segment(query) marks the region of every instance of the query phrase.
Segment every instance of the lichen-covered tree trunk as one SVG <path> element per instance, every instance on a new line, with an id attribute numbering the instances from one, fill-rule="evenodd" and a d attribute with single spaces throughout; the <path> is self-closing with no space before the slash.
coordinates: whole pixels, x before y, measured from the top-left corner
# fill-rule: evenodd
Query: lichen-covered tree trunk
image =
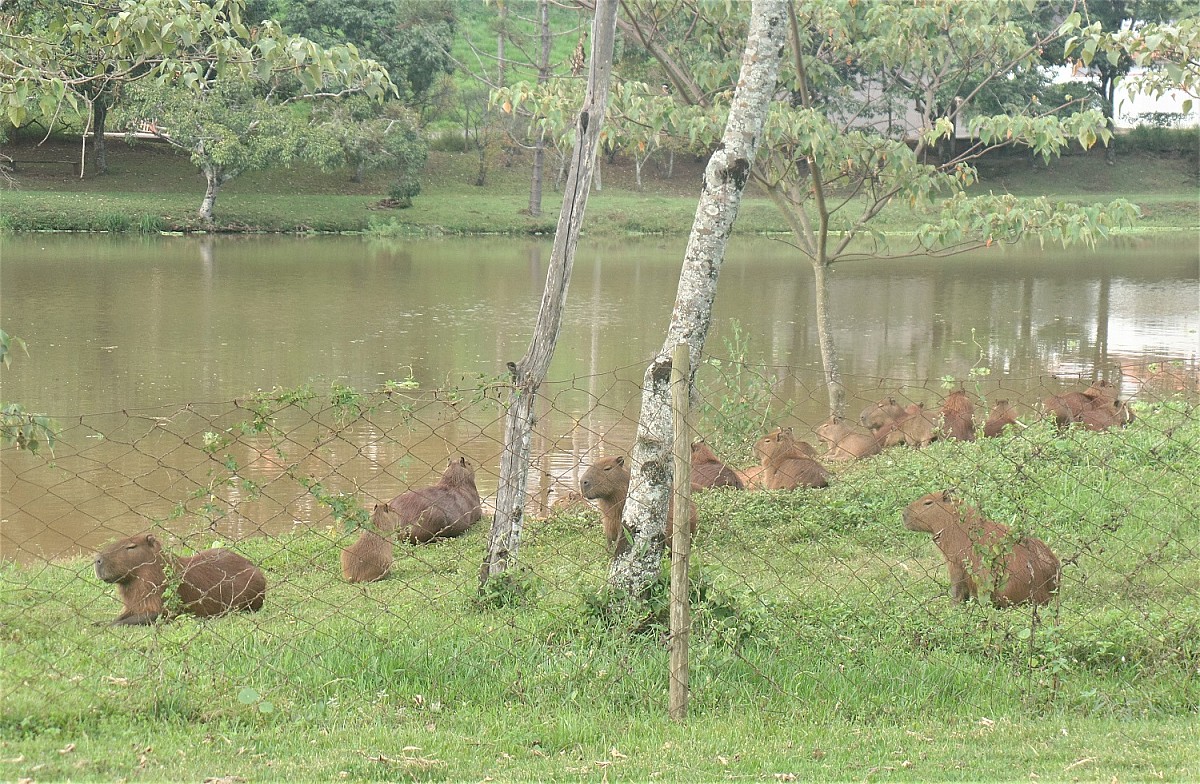
<path id="1" fill-rule="evenodd" d="M 525 357 L 508 367 L 513 376 L 506 417 L 504 448 L 502 453 L 496 511 L 490 533 L 488 551 L 480 572 L 480 585 L 502 573 L 517 561 L 527 493 L 531 433 L 534 425 L 534 400 L 549 368 L 559 332 L 577 244 L 584 215 L 603 123 L 607 111 L 618 0 L 601 0 L 596 6 L 591 38 L 592 45 L 587 92 L 576 122 L 576 141 L 555 236 L 547 278 L 533 338 Z"/>
<path id="2" fill-rule="evenodd" d="M 832 332 L 833 326 L 829 311 L 829 296 L 830 292 L 828 277 L 831 267 L 818 259 L 813 259 L 815 299 L 815 313 L 817 329 L 831 416 L 844 417 L 846 412 L 846 390 L 841 378 L 835 340 Z"/>
<path id="3" fill-rule="evenodd" d="M 688 342 L 692 368 L 697 367 L 711 321 L 713 303 L 726 246 L 750 172 L 775 87 L 787 33 L 786 3 L 781 0 L 754 0 L 738 84 L 720 146 L 709 161 L 682 268 L 675 305 L 663 348 L 646 371 L 638 430 L 630 459 L 631 481 L 622 521 L 633 532 L 633 545 L 614 558 L 610 568 L 609 582 L 619 596 L 642 596 L 659 572 L 665 537 L 665 522 L 673 471 L 671 455 L 672 429 L 669 385 L 672 349 L 680 342 Z"/>

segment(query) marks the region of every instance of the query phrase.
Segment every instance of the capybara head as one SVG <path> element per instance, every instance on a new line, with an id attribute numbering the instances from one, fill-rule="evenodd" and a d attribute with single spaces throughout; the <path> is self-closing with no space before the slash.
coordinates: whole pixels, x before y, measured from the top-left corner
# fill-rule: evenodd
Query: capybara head
<path id="1" fill-rule="evenodd" d="M 701 440 L 696 440 L 691 445 L 691 459 L 693 464 L 704 463 L 717 463 L 721 462 L 715 453 L 705 441 Z"/>
<path id="2" fill-rule="evenodd" d="M 1083 394 L 1090 398 L 1104 398 L 1115 402 L 1118 397 L 1118 387 L 1103 379 L 1092 382 L 1088 388 L 1084 390 Z"/>
<path id="3" fill-rule="evenodd" d="M 777 428 L 760 439 L 755 445 L 754 452 L 760 463 L 764 463 L 773 456 L 802 457 L 816 458 L 816 449 L 805 441 L 797 441 L 794 436 L 792 428 Z"/>
<path id="4" fill-rule="evenodd" d="M 475 469 L 463 456 L 456 460 L 452 459 L 448 461 L 448 465 L 442 476 L 441 484 L 452 486 L 473 485 L 475 480 Z"/>
<path id="5" fill-rule="evenodd" d="M 94 561 L 95 573 L 100 580 L 107 583 L 118 583 L 133 578 L 139 568 L 160 563 L 162 546 L 157 537 L 152 534 L 146 533 L 117 541 L 100 551 Z"/>
<path id="6" fill-rule="evenodd" d="M 623 500 L 628 490 L 631 475 L 625 464 L 625 458 L 621 456 L 600 458 L 591 465 L 580 480 L 580 489 L 585 499 L 610 499 L 619 497 Z"/>
<path id="7" fill-rule="evenodd" d="M 959 507 L 960 501 L 950 489 L 928 494 L 911 503 L 903 512 L 903 524 L 909 530 L 933 533 L 942 530 L 948 525 L 956 523 L 962 518 Z"/>
<path id="8" fill-rule="evenodd" d="M 905 414 L 905 408 L 898 403 L 893 396 L 888 396 L 868 406 L 862 410 L 859 420 L 862 425 L 872 430 L 876 430 L 891 422 Z"/>
<path id="9" fill-rule="evenodd" d="M 819 439 L 826 442 L 835 444 L 839 441 L 846 435 L 852 433 L 845 419 L 838 417 L 831 417 L 818 425 L 815 431 Z"/>

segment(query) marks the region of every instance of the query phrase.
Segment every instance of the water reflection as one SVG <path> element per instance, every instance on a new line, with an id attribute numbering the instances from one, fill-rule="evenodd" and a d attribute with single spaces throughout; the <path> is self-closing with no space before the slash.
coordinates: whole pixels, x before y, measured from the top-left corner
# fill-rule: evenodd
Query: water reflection
<path id="1" fill-rule="evenodd" d="M 222 508 L 214 527 L 227 537 L 329 523 L 328 514 L 291 475 L 319 478 L 332 490 L 381 500 L 437 476 L 449 455 L 463 453 L 481 466 L 479 485 L 486 497 L 494 492 L 502 416 L 488 386 L 524 353 L 540 301 L 550 243 L 500 239 L 380 242 L 327 238 L 164 238 L 147 240 L 38 235 L 0 239 L 0 312 L 5 330 L 28 341 L 31 357 L 19 356 L 4 374 L 4 398 L 56 416 L 65 428 L 54 463 L 5 449 L 2 482 L 4 558 L 67 554 L 146 527 L 148 518 L 165 519 L 184 501 L 188 511 L 178 525 L 208 525 L 202 491 L 220 473 L 222 454 L 203 451 L 204 437 L 245 421 L 246 412 L 227 403 L 256 389 L 308 385 L 325 400 L 332 382 L 364 390 L 411 375 L 425 388 L 458 387 L 459 402 L 440 400 L 415 423 L 376 413 L 331 437 L 312 418 L 295 422 L 282 456 L 267 438 L 241 435 L 228 447 L 242 480 L 210 492 Z M 917 400 L 937 400 L 943 377 L 966 379 L 978 367 L 991 370 L 977 386 L 983 394 L 1030 400 L 1071 380 L 1104 376 L 1123 383 L 1122 396 L 1139 397 L 1153 359 L 1196 357 L 1200 276 L 1194 239 L 1170 242 L 1127 242 L 1094 252 L 1002 249 L 952 259 L 846 263 L 832 273 L 832 304 L 845 377 L 853 405 L 895 391 Z M 532 492 L 544 504 L 555 487 L 574 487 L 590 452 L 623 450 L 631 442 L 644 363 L 659 349 L 675 292 L 684 240 L 588 243 L 580 247 L 561 337 L 535 438 Z M 749 238 L 731 244 L 707 354 L 724 357 L 731 318 L 741 322 L 754 358 L 776 377 L 774 392 L 802 428 L 823 418 L 825 405 L 809 267 L 783 243 Z"/>

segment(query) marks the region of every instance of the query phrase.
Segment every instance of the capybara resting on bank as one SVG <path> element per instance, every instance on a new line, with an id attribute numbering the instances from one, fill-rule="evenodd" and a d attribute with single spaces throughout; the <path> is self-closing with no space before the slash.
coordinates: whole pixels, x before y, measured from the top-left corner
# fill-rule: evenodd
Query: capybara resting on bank
<path id="1" fill-rule="evenodd" d="M 995 403 L 983 431 L 985 437 L 995 437 L 1000 436 L 1006 426 L 1019 424 L 1015 407 L 1009 400 L 1003 399 Z"/>
<path id="2" fill-rule="evenodd" d="M 693 490 L 715 487 L 734 487 L 738 489 L 745 489 L 744 483 L 735 471 L 722 462 L 707 443 L 701 440 L 694 442 L 691 446 L 691 474 L 690 483 Z"/>
<path id="3" fill-rule="evenodd" d="M 843 418 L 831 418 L 817 427 L 816 432 L 819 439 L 828 446 L 824 456 L 826 460 L 839 462 L 856 460 L 879 453 L 882 447 L 882 440 L 876 435 L 869 435 L 853 431 Z"/>
<path id="4" fill-rule="evenodd" d="M 906 414 L 905 408 L 896 401 L 894 397 L 888 396 L 864 408 L 859 419 L 861 424 L 871 430 L 875 431 Z"/>
<path id="5" fill-rule="evenodd" d="M 927 494 L 909 505 L 902 514 L 906 529 L 930 533 L 946 561 L 951 581 L 951 596 L 954 602 L 976 599 L 981 589 L 990 593 L 992 604 L 1001 608 L 1028 602 L 1038 605 L 1047 604 L 1059 587 L 1060 573 L 1059 561 L 1045 543 L 1031 535 L 1016 540 L 1005 525 L 984 519 L 975 508 L 962 504 L 949 490 Z"/>
<path id="6" fill-rule="evenodd" d="M 1091 406 L 1081 413 L 1077 421 L 1086 429 L 1097 432 L 1105 431 L 1114 426 L 1125 426 L 1136 418 L 1132 409 L 1123 401 L 1118 400 L 1098 399 Z"/>
<path id="7" fill-rule="evenodd" d="M 927 446 L 935 439 L 938 426 L 937 415 L 924 411 L 924 403 L 912 403 L 905 408 L 905 414 L 880 428 L 876 433 L 876 437 L 884 447 L 889 447 L 904 444 L 919 448 Z"/>
<path id="8" fill-rule="evenodd" d="M 400 539 L 419 543 L 461 535 L 482 518 L 481 500 L 475 482 L 474 468 L 463 457 L 449 462 L 440 480 L 431 487 L 415 489 L 398 495 L 386 504 L 376 504 L 372 514 L 372 531 L 364 530 L 357 541 L 343 551 L 341 556 L 343 575 L 350 582 L 368 582 L 380 579 L 389 571 L 393 558 L 390 537 L 395 533 Z"/>
<path id="9" fill-rule="evenodd" d="M 165 552 L 156 535 L 147 533 L 117 541 L 103 549 L 94 560 L 95 574 L 104 582 L 117 584 L 117 593 L 123 604 L 123 612 L 113 621 L 113 625 L 145 625 L 169 614 L 164 607 L 164 590 L 171 587 L 180 602 L 180 611 L 202 617 L 216 616 L 235 610 L 260 610 L 265 597 L 266 579 L 259 568 L 242 556 L 223 548 L 207 549 L 193 556 L 181 557 Z"/>
<path id="10" fill-rule="evenodd" d="M 580 480 L 580 487 L 584 497 L 596 501 L 601 511 L 605 540 L 617 555 L 623 553 L 628 548 L 629 538 L 623 528 L 621 520 L 631 478 L 623 456 L 601 457 L 591 465 Z M 669 503 L 667 508 L 666 537 L 669 546 L 673 533 L 673 504 Z M 693 504 L 691 511 L 690 528 L 694 534 L 698 526 L 698 514 Z"/>
<path id="11" fill-rule="evenodd" d="M 1063 427 L 1073 422 L 1078 422 L 1086 411 L 1095 407 L 1117 402 L 1118 396 L 1118 389 L 1108 382 L 1100 380 L 1093 383 L 1084 391 L 1074 391 L 1046 397 L 1043 401 L 1043 406 L 1047 415 L 1053 415 L 1058 426 Z"/>
<path id="12" fill-rule="evenodd" d="M 762 467 L 761 483 L 764 488 L 770 490 L 791 490 L 800 487 L 820 488 L 828 485 L 828 471 L 812 457 L 816 452 L 807 442 L 797 442 L 790 427 L 776 429 L 759 440 L 755 446 L 755 453 L 760 459 Z"/>
<path id="13" fill-rule="evenodd" d="M 942 423 L 942 432 L 946 437 L 964 441 L 974 441 L 976 437 L 975 431 L 974 412 L 975 408 L 974 404 L 964 390 L 956 390 L 948 395 L 943 403 L 941 411 Z"/>

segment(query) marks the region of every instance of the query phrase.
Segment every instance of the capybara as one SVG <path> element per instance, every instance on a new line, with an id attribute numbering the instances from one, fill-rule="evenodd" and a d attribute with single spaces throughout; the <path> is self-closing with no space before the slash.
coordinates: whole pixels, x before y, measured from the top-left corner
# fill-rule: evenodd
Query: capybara
<path id="1" fill-rule="evenodd" d="M 887 424 L 905 415 L 905 408 L 896 401 L 894 397 L 888 396 L 864 408 L 860 415 L 859 422 L 870 430 L 876 431 Z"/>
<path id="2" fill-rule="evenodd" d="M 839 462 L 856 460 L 879 453 L 882 447 L 882 440 L 876 435 L 869 435 L 853 431 L 844 419 L 832 417 L 817 427 L 816 432 L 819 439 L 827 445 L 827 450 L 823 456 L 827 460 Z"/>
<path id="3" fill-rule="evenodd" d="M 816 453 L 812 446 L 803 441 L 797 442 L 790 428 L 778 428 L 765 436 L 756 443 L 755 451 L 762 463 L 762 486 L 769 490 L 791 490 L 800 487 L 820 488 L 828 485 L 829 472 L 811 456 Z"/>
<path id="4" fill-rule="evenodd" d="M 629 537 L 623 528 L 621 520 L 631 478 L 623 456 L 598 458 L 584 474 L 580 481 L 580 487 L 584 497 L 597 502 L 601 512 L 605 540 L 616 554 L 622 554 L 629 547 Z M 666 537 L 669 546 L 673 533 L 673 504 L 668 504 L 666 527 Z M 694 534 L 698 526 L 698 516 L 694 504 L 691 510 L 690 528 Z"/>
<path id="5" fill-rule="evenodd" d="M 387 575 L 393 560 L 392 545 L 391 541 L 376 531 L 364 529 L 354 543 L 342 550 L 341 557 L 342 574 L 349 583 L 373 582 L 381 579 Z M 373 521 L 380 513 L 380 508 L 385 505 L 376 504 L 373 514 Z"/>
<path id="6" fill-rule="evenodd" d="M 1115 425 L 1123 426 L 1133 421 L 1135 417 L 1133 410 L 1124 401 L 1101 398 L 1096 400 L 1080 414 L 1076 421 L 1086 429 L 1097 432 L 1108 430 Z"/>
<path id="7" fill-rule="evenodd" d="M 745 489 L 745 485 L 735 471 L 721 461 L 706 442 L 699 440 L 691 444 L 691 474 L 690 483 L 693 490 L 715 487 L 734 487 L 738 489 Z"/>
<path id="8" fill-rule="evenodd" d="M 1118 396 L 1118 389 L 1107 381 L 1100 380 L 1093 383 L 1084 391 L 1074 391 L 1046 397 L 1042 404 L 1047 415 L 1053 414 L 1057 425 L 1061 428 L 1073 422 L 1079 422 L 1084 412 L 1098 405 L 1102 407 L 1109 402 L 1116 403 Z"/>
<path id="9" fill-rule="evenodd" d="M 192 556 L 180 557 L 164 551 L 155 534 L 147 533 L 120 540 L 103 549 L 95 558 L 94 567 L 97 577 L 105 583 L 115 583 L 124 608 L 112 625 L 147 625 L 161 617 L 166 618 L 175 610 L 201 617 L 212 617 L 236 610 L 258 611 L 264 603 L 266 580 L 261 570 L 244 557 L 224 548 L 209 549 Z M 169 586 L 178 598 L 180 607 L 164 607 L 164 592 Z"/>
<path id="10" fill-rule="evenodd" d="M 482 518 L 481 500 L 476 486 L 474 469 L 465 458 L 450 460 L 440 480 L 432 486 L 408 491 L 397 496 L 386 504 L 375 504 L 372 515 L 372 531 L 364 530 L 357 541 L 342 553 L 343 576 L 350 582 L 359 582 L 379 579 L 387 574 L 393 559 L 390 535 L 397 534 L 400 539 L 418 544 L 462 534 Z"/>
<path id="11" fill-rule="evenodd" d="M 567 512 L 586 509 L 591 509 L 592 505 L 587 501 L 579 491 L 571 489 L 567 489 L 556 497 L 554 501 L 551 505 L 551 513 Z"/>
<path id="12" fill-rule="evenodd" d="M 909 505 L 903 512 L 903 522 L 907 529 L 931 534 L 935 543 L 944 556 L 950 575 L 952 600 L 957 603 L 977 598 L 981 589 L 990 593 L 992 604 L 1002 608 L 1028 602 L 1038 605 L 1047 604 L 1060 585 L 1060 562 L 1045 543 L 1029 535 L 1015 541 L 1007 526 L 983 518 L 975 508 L 965 505 L 948 490 L 927 494 Z"/>
<path id="13" fill-rule="evenodd" d="M 753 465 L 743 469 L 734 469 L 743 485 L 744 489 L 749 490 L 763 489 L 762 481 L 763 477 L 763 465 Z"/>
<path id="14" fill-rule="evenodd" d="M 876 433 L 876 437 L 884 447 L 889 447 L 904 444 L 919 448 L 927 446 L 936 438 L 937 424 L 937 417 L 924 409 L 924 403 L 912 403 L 905 408 L 905 414 L 880 428 Z"/>
<path id="15" fill-rule="evenodd" d="M 946 437 L 964 441 L 974 441 L 976 437 L 974 417 L 975 406 L 964 390 L 957 390 L 950 393 L 946 398 L 941 409 L 942 425 L 942 432 Z"/>
<path id="16" fill-rule="evenodd" d="M 994 404 L 990 415 L 983 429 L 984 436 L 989 438 L 1000 436 L 1006 426 L 1019 424 L 1015 406 L 1006 399 L 1001 399 Z"/>

